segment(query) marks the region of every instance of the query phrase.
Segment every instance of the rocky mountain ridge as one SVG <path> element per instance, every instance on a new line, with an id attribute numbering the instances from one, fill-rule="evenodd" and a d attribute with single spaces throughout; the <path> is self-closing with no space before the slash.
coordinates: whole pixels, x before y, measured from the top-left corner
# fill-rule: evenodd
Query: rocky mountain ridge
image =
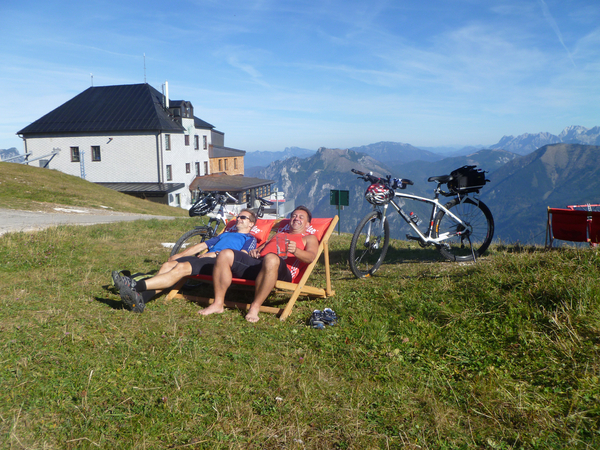
<path id="1" fill-rule="evenodd" d="M 416 147 L 410 144 L 386 141 L 350 148 L 350 150 L 366 154 L 378 160 L 393 164 L 400 163 L 406 163 L 416 160 L 428 161 L 432 162 L 441 160 L 450 156 L 462 156 L 475 153 L 483 149 L 500 149 L 520 155 L 526 155 L 546 145 L 561 143 L 592 145 L 600 145 L 600 125 L 589 129 L 582 126 L 575 125 L 566 127 L 558 136 L 547 132 L 533 133 L 525 133 L 516 137 L 511 135 L 503 136 L 498 143 L 487 146 L 467 146 L 453 151 L 448 147 L 438 147 L 439 153 Z M 316 151 L 295 147 L 288 147 L 282 152 L 247 152 L 245 158 L 245 165 L 248 169 L 248 176 L 256 176 L 259 170 L 274 161 L 295 157 L 305 158 L 314 155 Z"/>
<path id="2" fill-rule="evenodd" d="M 491 209 L 496 222 L 496 237 L 507 242 L 543 243 L 547 206 L 564 207 L 569 204 L 600 203 L 600 147 L 562 143 L 544 146 L 525 156 L 498 149 L 487 149 L 463 156 L 445 158 L 434 162 L 414 161 L 404 164 L 388 164 L 361 153 L 350 150 L 322 148 L 310 158 L 293 158 L 275 162 L 259 172 L 260 177 L 275 180 L 275 186 L 282 190 L 287 198 L 311 208 L 316 216 L 330 216 L 337 213 L 337 209 L 329 204 L 329 189 L 349 190 L 351 206 L 341 213 L 341 231 L 352 232 L 359 221 L 372 207 L 363 199 L 367 184 L 358 179 L 349 170 L 353 168 L 371 172 L 380 176 L 391 174 L 396 177 L 412 179 L 414 185 L 408 187 L 407 192 L 426 197 L 432 197 L 433 184 L 426 181 L 429 176 L 444 175 L 463 165 L 475 165 L 487 171 L 486 177 L 491 181 L 481 192 L 481 198 Z M 392 216 L 390 223 L 393 237 L 403 239 L 409 228 L 399 219 Z M 410 202 L 405 206 L 423 218 L 429 218 L 430 207 L 419 202 Z"/>
<path id="3" fill-rule="evenodd" d="M 527 133 L 515 137 L 511 135 L 502 137 L 498 143 L 491 146 L 489 148 L 507 150 L 522 155 L 528 154 L 546 145 L 561 143 L 579 144 L 588 145 L 600 145 L 600 127 L 597 126 L 590 129 L 580 126 L 568 126 L 558 136 L 545 132 L 533 134 Z"/>

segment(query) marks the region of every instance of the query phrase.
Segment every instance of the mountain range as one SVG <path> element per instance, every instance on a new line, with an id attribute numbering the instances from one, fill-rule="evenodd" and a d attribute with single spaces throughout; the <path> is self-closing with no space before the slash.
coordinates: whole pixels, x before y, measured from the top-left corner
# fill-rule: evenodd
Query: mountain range
<path id="1" fill-rule="evenodd" d="M 503 136 L 496 144 L 485 146 L 469 146 L 455 149 L 448 147 L 420 148 L 408 144 L 393 142 L 383 142 L 357 147 L 349 148 L 351 150 L 367 154 L 378 160 L 393 163 L 409 162 L 414 160 L 437 161 L 449 156 L 462 156 L 474 153 L 482 149 L 502 149 L 520 155 L 526 155 L 546 145 L 560 143 L 592 145 L 600 145 L 600 126 L 589 129 L 582 126 L 568 126 L 559 135 L 543 132 L 533 134 L 527 133 L 517 136 Z M 246 173 L 250 176 L 255 176 L 259 170 L 274 161 L 294 157 L 306 157 L 314 155 L 315 151 L 296 147 L 288 147 L 282 152 L 247 152 L 245 158 Z"/>
<path id="2" fill-rule="evenodd" d="M 311 208 L 316 216 L 331 216 L 337 213 L 336 207 L 329 205 L 329 189 L 349 190 L 350 206 L 341 212 L 341 230 L 352 233 L 358 222 L 371 208 L 363 197 L 368 184 L 358 179 L 349 171 L 354 168 L 381 176 L 389 174 L 399 178 L 410 178 L 415 184 L 408 187 L 407 192 L 426 197 L 432 197 L 434 184 L 426 182 L 429 176 L 449 174 L 453 170 L 466 164 L 475 165 L 487 171 L 486 176 L 491 181 L 481 192 L 481 200 L 487 204 L 494 215 L 496 227 L 495 237 L 505 242 L 544 243 L 547 206 L 564 207 L 569 204 L 600 203 L 600 146 L 561 143 L 544 146 L 525 156 L 499 149 L 486 149 L 467 155 L 444 158 L 436 161 L 382 162 L 367 154 L 348 149 L 320 149 L 313 155 L 307 158 L 292 157 L 281 161 L 275 161 L 266 168 L 259 171 L 258 176 L 274 180 L 279 190 L 283 191 L 287 198 Z M 403 238 L 410 229 L 400 218 L 393 218 L 390 222 L 393 238 Z M 400 203 L 424 219 L 429 219 L 430 209 L 426 204 L 418 202 Z"/>
<path id="3" fill-rule="evenodd" d="M 19 155 L 19 151 L 14 147 L 7 149 L 0 149 L 0 161 Z"/>

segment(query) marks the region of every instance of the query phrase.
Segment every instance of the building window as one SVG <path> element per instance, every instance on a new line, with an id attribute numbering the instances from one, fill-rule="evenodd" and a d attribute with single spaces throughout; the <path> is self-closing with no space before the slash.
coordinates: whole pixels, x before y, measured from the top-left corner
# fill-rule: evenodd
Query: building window
<path id="1" fill-rule="evenodd" d="M 167 165 L 166 168 L 166 175 L 167 181 L 172 181 L 172 167 L 171 165 Z"/>
<path id="2" fill-rule="evenodd" d="M 218 162 L 218 171 L 221 172 L 222 170 L 222 159 L 219 159 Z"/>
<path id="3" fill-rule="evenodd" d="M 228 169 L 228 160 L 226 159 L 224 159 L 224 170 L 227 171 Z"/>
<path id="4" fill-rule="evenodd" d="M 189 135 L 185 135 L 185 146 L 189 146 L 190 144 L 190 137 Z"/>
<path id="5" fill-rule="evenodd" d="M 72 147 L 70 148 L 71 154 L 71 161 L 74 162 L 80 162 L 80 156 L 79 147 Z"/>
<path id="6" fill-rule="evenodd" d="M 186 163 L 186 173 L 190 173 L 191 171 L 191 165 L 190 163 Z"/>
<path id="7" fill-rule="evenodd" d="M 203 138 L 203 149 L 206 150 L 207 148 L 207 136 L 204 135 Z"/>
<path id="8" fill-rule="evenodd" d="M 197 162 L 195 164 L 195 170 L 196 176 L 200 176 L 200 164 L 201 163 Z"/>
<path id="9" fill-rule="evenodd" d="M 199 137 L 200 136 L 196 135 L 194 137 L 194 148 L 195 150 L 199 150 Z"/>
<path id="10" fill-rule="evenodd" d="M 165 150 L 170 151 L 171 149 L 171 138 L 170 134 L 165 134 Z"/>
<path id="11" fill-rule="evenodd" d="M 101 161 L 101 157 L 100 146 L 91 146 L 92 156 L 92 161 Z"/>
<path id="12" fill-rule="evenodd" d="M 238 169 L 237 158 L 234 158 L 234 170 L 237 170 Z"/>
<path id="13" fill-rule="evenodd" d="M 207 175 L 209 174 L 208 166 L 208 162 L 205 161 L 204 164 L 204 174 Z"/>

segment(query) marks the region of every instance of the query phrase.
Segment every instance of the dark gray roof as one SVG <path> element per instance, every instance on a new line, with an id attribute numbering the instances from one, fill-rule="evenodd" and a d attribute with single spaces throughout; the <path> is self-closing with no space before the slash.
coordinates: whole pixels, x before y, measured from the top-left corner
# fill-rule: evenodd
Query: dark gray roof
<path id="1" fill-rule="evenodd" d="M 205 128 L 212 129 L 215 127 L 214 126 L 202 120 L 195 116 L 194 117 L 194 124 L 195 128 L 200 129 Z"/>
<path id="2" fill-rule="evenodd" d="M 196 177 L 190 185 L 190 190 L 200 189 L 204 191 L 217 191 L 242 192 L 254 188 L 274 184 L 274 180 L 268 180 L 250 177 L 246 177 L 238 175 L 208 175 L 206 176 Z"/>
<path id="3" fill-rule="evenodd" d="M 144 195 L 151 197 L 161 196 L 185 187 L 185 183 L 126 183 L 104 182 L 98 182 L 97 184 L 122 193 Z"/>
<path id="4" fill-rule="evenodd" d="M 171 118 L 163 107 L 163 94 L 148 84 L 134 84 L 113 86 L 91 87 L 31 124 L 17 133 L 23 135 L 65 133 L 88 133 L 130 131 L 157 131 L 184 132 L 183 127 Z"/>
<path id="5" fill-rule="evenodd" d="M 209 150 L 209 158 L 238 157 L 243 157 L 246 153 L 246 151 L 225 147 L 212 146 Z"/>

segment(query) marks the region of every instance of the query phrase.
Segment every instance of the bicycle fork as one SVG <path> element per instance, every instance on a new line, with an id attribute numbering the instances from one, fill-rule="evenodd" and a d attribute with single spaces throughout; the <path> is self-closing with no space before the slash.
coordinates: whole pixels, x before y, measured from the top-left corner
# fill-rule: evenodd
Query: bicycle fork
<path id="1" fill-rule="evenodd" d="M 379 249 L 381 243 L 381 239 L 384 234 L 384 227 L 386 218 L 386 213 L 388 205 L 387 204 L 383 206 L 383 212 L 376 208 L 374 210 L 377 212 L 380 219 L 380 224 L 375 226 L 376 217 L 369 221 L 365 237 L 364 247 L 370 250 L 375 250 Z M 374 233 L 376 231 L 376 239 L 371 243 L 371 237 Z M 380 227 L 380 230 L 374 230 L 374 227 Z"/>

